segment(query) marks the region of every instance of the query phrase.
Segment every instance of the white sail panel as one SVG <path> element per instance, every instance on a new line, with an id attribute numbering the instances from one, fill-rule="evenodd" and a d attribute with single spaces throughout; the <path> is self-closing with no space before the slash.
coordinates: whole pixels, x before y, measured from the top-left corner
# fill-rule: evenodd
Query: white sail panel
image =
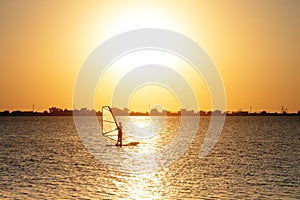
<path id="1" fill-rule="evenodd" d="M 117 123 L 113 114 L 110 107 L 109 106 L 106 106 L 102 107 L 102 123 L 103 135 L 109 138 L 109 139 L 117 141 L 117 137 L 118 133 L 117 128 Z"/>

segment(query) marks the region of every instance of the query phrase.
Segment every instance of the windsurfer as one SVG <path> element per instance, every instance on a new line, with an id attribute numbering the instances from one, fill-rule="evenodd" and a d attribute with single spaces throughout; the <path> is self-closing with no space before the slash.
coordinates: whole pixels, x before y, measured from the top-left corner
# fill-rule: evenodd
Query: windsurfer
<path id="1" fill-rule="evenodd" d="M 119 122 L 119 126 L 117 127 L 118 133 L 118 139 L 116 145 L 117 146 L 122 146 L 122 126 L 121 122 Z"/>

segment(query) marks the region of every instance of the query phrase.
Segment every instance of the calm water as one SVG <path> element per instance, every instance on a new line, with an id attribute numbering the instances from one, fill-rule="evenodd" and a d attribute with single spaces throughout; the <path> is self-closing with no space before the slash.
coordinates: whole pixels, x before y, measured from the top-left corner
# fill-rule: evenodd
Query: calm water
<path id="1" fill-rule="evenodd" d="M 40 199 L 76 198 L 87 199 L 139 199 L 143 198 L 156 199 L 260 199 L 300 199 L 300 117 L 227 117 L 221 137 L 213 150 L 208 156 L 202 159 L 198 157 L 200 147 L 209 123 L 209 117 L 202 117 L 197 135 L 190 147 L 183 156 L 170 165 L 157 172 L 137 175 L 133 173 L 115 171 L 97 160 L 87 151 L 81 142 L 75 128 L 72 117 L 0 117 L 0 198 L 25 199 L 29 198 Z M 137 146 L 129 147 L 122 147 L 127 151 L 134 152 L 155 151 L 168 143 L 176 133 L 179 125 L 179 117 L 168 117 L 164 120 L 159 118 L 154 119 L 156 126 L 148 127 L 148 131 L 156 133 L 153 137 Z M 131 120 L 141 128 L 146 128 L 150 119 L 146 117 L 136 117 Z M 132 128 L 128 124 L 128 118 L 119 118 L 123 123 L 125 132 L 130 132 Z"/>

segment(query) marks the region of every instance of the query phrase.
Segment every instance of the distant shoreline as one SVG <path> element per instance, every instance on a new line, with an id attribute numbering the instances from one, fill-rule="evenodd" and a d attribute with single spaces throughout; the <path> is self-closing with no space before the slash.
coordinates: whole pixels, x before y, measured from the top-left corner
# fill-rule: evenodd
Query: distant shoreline
<path id="1" fill-rule="evenodd" d="M 200 111 L 196 112 L 192 110 L 181 109 L 180 111 L 175 112 L 165 111 L 167 110 L 159 111 L 156 109 L 151 109 L 150 113 L 146 112 L 138 112 L 130 111 L 127 108 L 123 109 L 116 108 L 112 108 L 113 112 L 115 116 L 213 116 L 253 116 L 300 116 L 300 110 L 296 113 L 280 112 L 282 113 L 274 112 L 266 112 L 268 111 L 255 112 L 241 111 L 223 112 L 219 110 L 211 111 Z M 101 111 L 90 110 L 86 108 L 83 108 L 79 110 L 72 110 L 62 109 L 54 107 L 50 107 L 48 111 L 41 112 L 27 111 L 21 111 L 19 110 L 10 112 L 8 110 L 0 112 L 0 117 L 3 116 L 74 116 L 72 115 L 81 116 L 102 116 Z"/>

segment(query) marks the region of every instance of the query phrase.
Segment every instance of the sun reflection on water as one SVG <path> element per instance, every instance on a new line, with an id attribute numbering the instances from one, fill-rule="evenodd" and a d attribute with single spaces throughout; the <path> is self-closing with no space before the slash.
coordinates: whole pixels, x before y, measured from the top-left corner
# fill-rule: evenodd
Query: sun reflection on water
<path id="1" fill-rule="evenodd" d="M 145 117 L 143 120 L 139 120 L 139 118 L 135 117 L 131 117 L 129 118 L 133 121 L 134 125 L 135 125 L 140 128 L 145 128 L 151 125 L 152 121 L 153 120 L 149 117 Z"/>
<path id="2" fill-rule="evenodd" d="M 156 137 L 159 137 L 159 133 L 162 129 L 164 125 L 165 120 L 160 119 L 159 123 L 151 116 L 147 116 L 143 117 L 132 117 L 128 118 L 130 119 L 129 123 L 131 127 L 133 130 L 132 135 L 137 139 L 139 139 L 145 141 L 153 140 L 152 141 L 156 139 Z"/>
<path id="3" fill-rule="evenodd" d="M 174 119 L 163 116 L 124 116 L 122 117 L 118 116 L 116 121 L 121 121 L 123 126 L 123 144 L 138 143 L 138 145 L 134 146 L 129 145 L 121 149 L 129 153 L 139 154 L 152 153 L 159 151 L 162 148 L 173 138 L 177 131 L 181 123 L 177 119 L 173 122 Z M 171 119 L 173 126 L 170 126 L 169 124 Z"/>
<path id="4" fill-rule="evenodd" d="M 158 170 L 158 164 L 162 158 L 160 157 L 147 156 L 148 153 L 155 152 L 164 147 L 166 141 L 168 141 L 172 139 L 176 133 L 177 129 L 180 125 L 178 118 L 169 118 L 150 116 L 140 117 L 129 117 L 118 117 L 118 121 L 122 121 L 123 127 L 125 133 L 124 138 L 127 142 L 131 141 L 132 142 L 136 141 L 141 142 L 136 146 L 128 146 L 122 147 L 122 150 L 126 151 L 131 154 L 139 154 L 140 158 L 139 161 L 141 165 L 136 167 L 138 168 L 130 169 L 135 173 L 117 172 L 112 176 L 117 178 L 113 179 L 113 183 L 116 187 L 118 191 L 118 199 L 160 199 L 166 195 L 166 188 L 169 183 L 164 179 L 167 168 Z M 147 168 L 149 172 L 143 173 L 144 168 Z M 169 121 L 172 121 L 172 126 L 168 125 Z"/>
<path id="5" fill-rule="evenodd" d="M 131 176 L 127 174 L 123 177 L 122 178 L 122 183 L 118 181 L 114 181 L 114 183 L 118 189 L 120 193 L 119 199 L 159 199 L 162 197 L 161 194 L 161 190 L 164 186 L 160 176 L 157 174 L 152 173 L 150 174 L 146 174 Z M 123 183 L 125 182 L 126 184 Z"/>

